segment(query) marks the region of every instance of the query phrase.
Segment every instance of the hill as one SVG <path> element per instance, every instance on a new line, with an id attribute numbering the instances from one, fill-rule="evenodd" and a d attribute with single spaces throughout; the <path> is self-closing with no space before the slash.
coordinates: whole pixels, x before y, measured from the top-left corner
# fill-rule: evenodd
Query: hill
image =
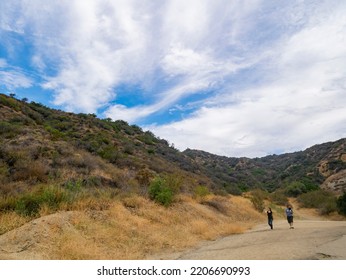
<path id="1" fill-rule="evenodd" d="M 339 194 L 346 190 L 346 139 L 341 139 L 337 141 L 316 145 L 303 151 L 278 155 L 272 155 L 260 158 L 251 159 L 249 158 L 233 158 L 214 155 L 203 151 L 193 150 L 187 150 L 183 153 L 188 156 L 200 165 L 204 167 L 209 177 L 215 181 L 218 180 L 223 182 L 225 188 L 232 192 L 237 190 L 246 191 L 255 188 L 260 188 L 270 191 L 274 191 L 280 188 L 286 188 L 293 183 L 299 183 L 309 191 L 321 187 Z"/>
<path id="2" fill-rule="evenodd" d="M 3 198 L 0 203 L 0 211 L 16 210 L 30 216 L 38 212 L 44 204 L 49 204 L 49 208 L 59 208 L 62 203 L 73 204 L 81 197 L 96 200 L 100 195 L 108 199 L 121 194 L 132 193 L 157 199 L 164 204 L 171 203 L 171 197 L 174 193 L 199 194 L 207 193 L 239 195 L 250 190 L 259 189 L 269 192 L 282 191 L 287 196 L 296 196 L 321 188 L 332 191 L 339 196 L 346 188 L 346 139 L 317 145 L 302 151 L 253 159 L 218 156 L 203 151 L 191 150 L 180 152 L 165 140 L 157 137 L 149 131 L 144 131 L 139 127 L 120 120 L 100 119 L 93 114 L 75 114 L 52 109 L 34 102 L 29 103 L 25 100 L 18 100 L 0 93 L 0 193 Z M 150 192 L 150 186 L 153 182 L 157 183 Z M 98 198 L 97 206 L 103 205 Z"/>
<path id="3" fill-rule="evenodd" d="M 189 191 L 191 185 L 202 184 L 212 187 L 216 186 L 207 176 L 189 171 L 194 169 L 194 163 L 191 159 L 169 145 L 167 141 L 156 137 L 149 131 L 143 131 L 139 126 L 129 125 L 123 121 L 99 120 L 94 114 L 74 114 L 48 108 L 35 102 L 28 103 L 0 94 L 0 179 L 2 192 L 12 192 L 26 185 L 33 185 L 42 183 L 53 182 L 66 186 L 107 187 L 129 191 L 145 192 L 150 181 L 156 174 L 178 174 L 182 179 L 182 190 Z"/>
<path id="4" fill-rule="evenodd" d="M 167 141 L 159 138 L 149 131 L 144 131 L 136 125 L 130 125 L 123 121 L 102 120 L 91 114 L 75 114 L 51 109 L 34 102 L 29 103 L 1 94 L 0 102 L 0 189 L 2 193 L 18 192 L 24 188 L 42 183 L 53 182 L 66 187 L 107 187 L 127 191 L 133 191 L 145 194 L 151 179 L 160 174 L 171 174 L 175 179 L 180 178 L 181 192 L 190 192 L 197 186 L 205 186 L 215 192 L 227 192 L 235 194 L 257 188 L 273 191 L 285 187 L 294 182 L 299 182 L 309 190 L 321 187 L 330 189 L 340 194 L 346 187 L 346 139 L 322 144 L 298 152 L 252 159 L 217 156 L 203 151 L 189 150 L 181 152 L 169 145 Z"/>

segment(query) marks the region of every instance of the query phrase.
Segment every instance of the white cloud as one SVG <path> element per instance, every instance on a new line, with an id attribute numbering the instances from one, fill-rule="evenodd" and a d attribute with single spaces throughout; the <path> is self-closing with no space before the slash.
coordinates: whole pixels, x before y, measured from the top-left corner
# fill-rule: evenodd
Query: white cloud
<path id="1" fill-rule="evenodd" d="M 33 82 L 31 78 L 26 75 L 24 71 L 21 69 L 15 67 L 11 67 L 7 62 L 5 59 L 0 59 L 0 86 L 5 88 L 10 91 L 14 91 L 17 88 L 28 88 L 32 86 Z"/>
<path id="2" fill-rule="evenodd" d="M 16 33 L 32 44 L 33 52 L 30 60 L 33 67 L 45 78 L 42 87 L 54 92 L 54 103 L 72 111 L 95 112 L 106 107 L 105 116 L 132 122 L 137 122 L 164 110 L 192 107 L 185 103 L 192 95 L 196 96 L 193 106 L 202 106 L 192 115 L 181 121 L 160 126 L 149 127 L 160 137 L 166 138 L 180 148 L 198 148 L 217 153 L 238 156 L 257 156 L 276 152 L 291 151 L 320 142 L 345 136 L 345 124 L 346 48 L 346 6 L 343 1 L 335 0 L 283 1 L 203 0 L 140 1 L 128 0 L 106 1 L 66 1 L 20 0 L 3 3 L 0 12 L 0 31 Z M 117 99 L 117 88 L 124 84 L 134 85 L 142 89 L 143 93 L 136 92 L 127 94 L 143 94 L 141 100 L 146 99 L 145 104 L 133 104 L 128 107 Z M 29 87 L 33 82 L 17 68 L 13 68 L 2 78 L 8 85 Z M 8 52 L 15 55 L 15 45 L 6 44 Z M 213 96 L 207 96 L 205 92 L 213 92 Z"/>
<path id="3" fill-rule="evenodd" d="M 263 72 L 263 85 L 234 92 L 227 92 L 208 101 L 209 106 L 200 109 L 190 118 L 166 125 L 148 127 L 159 136 L 169 139 L 180 149 L 195 148 L 209 151 L 218 154 L 233 156 L 261 156 L 272 153 L 290 152 L 302 149 L 315 144 L 346 137 L 346 93 L 346 49 L 344 48 L 346 40 L 346 6 L 336 7 L 334 12 L 319 10 L 315 11 L 306 22 L 305 27 L 290 37 L 284 39 L 277 43 L 268 51 L 271 55 Z"/>
<path id="4" fill-rule="evenodd" d="M 116 96 L 115 88 L 122 83 L 140 84 L 144 91 L 151 92 L 157 83 L 157 75 L 164 80 L 175 77 L 180 79 L 175 83 L 169 81 L 169 88 L 158 94 L 150 108 L 162 109 L 159 105 L 167 104 L 168 100 L 174 101 L 183 95 L 195 93 L 190 91 L 172 98 L 171 93 L 177 93 L 181 87 L 202 90 L 209 87 L 211 82 L 220 80 L 231 71 L 239 68 L 231 57 L 225 57 L 219 49 L 221 36 L 226 40 L 223 48 L 234 43 L 238 34 L 243 27 L 240 22 L 254 11 L 260 1 L 251 1 L 251 5 L 238 1 L 220 1 L 216 3 L 210 0 L 200 1 L 140 1 L 81 1 L 69 1 L 49 2 L 41 0 L 31 1 L 23 0 L 5 4 L 1 27 L 25 35 L 33 42 L 37 52 L 32 59 L 33 65 L 42 73 L 52 66 L 55 74 L 45 75 L 46 81 L 42 86 L 55 92 L 55 104 L 63 106 L 69 110 L 82 111 L 96 111 Z M 116 112 L 118 108 L 124 108 L 117 103 L 109 112 Z M 227 43 L 230 32 L 233 38 Z M 225 21 L 219 21 L 220 15 Z M 199 86 L 194 85 L 196 80 Z M 147 110 L 149 114 L 153 111 Z"/>

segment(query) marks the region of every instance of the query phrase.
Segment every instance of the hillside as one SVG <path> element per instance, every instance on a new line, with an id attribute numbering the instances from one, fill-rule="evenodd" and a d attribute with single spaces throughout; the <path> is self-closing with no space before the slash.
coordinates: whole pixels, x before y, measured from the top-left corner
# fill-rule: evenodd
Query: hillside
<path id="1" fill-rule="evenodd" d="M 254 188 L 261 188 L 269 191 L 273 191 L 280 188 L 284 188 L 295 182 L 301 183 L 309 190 L 316 189 L 320 187 L 327 189 L 339 194 L 346 190 L 346 139 L 341 139 L 338 141 L 316 145 L 303 151 L 278 155 L 273 155 L 255 159 L 245 158 L 232 158 L 213 155 L 203 151 L 193 150 L 187 150 L 183 153 L 190 157 L 196 162 L 204 167 L 209 177 L 214 180 L 218 179 L 224 182 L 225 188 L 235 192 L 238 189 L 245 191 Z"/>
<path id="2" fill-rule="evenodd" d="M 170 146 L 166 140 L 158 138 L 149 131 L 144 131 L 136 125 L 129 125 L 123 121 L 102 120 L 91 114 L 75 114 L 51 109 L 34 102 L 29 103 L 0 94 L 0 190 L 2 194 L 10 194 L 20 192 L 26 188 L 41 184 L 53 183 L 69 188 L 91 187 L 102 188 L 108 187 L 114 190 L 146 194 L 149 183 L 157 175 L 169 174 L 176 179 L 179 178 L 180 191 L 189 193 L 198 186 L 205 186 L 215 192 L 238 194 L 252 189 L 259 188 L 271 191 L 285 187 L 294 182 L 304 184 L 308 191 L 321 186 L 332 190 L 339 194 L 346 189 L 346 139 L 314 146 L 303 151 L 280 155 L 273 155 L 255 159 L 223 157 L 196 150 L 188 150 L 181 152 Z"/>
<path id="3" fill-rule="evenodd" d="M 65 186 L 106 187 L 128 191 L 145 192 L 150 181 L 155 175 L 164 173 L 177 174 L 182 178 L 182 191 L 189 191 L 192 185 L 202 184 L 212 188 L 216 186 L 209 178 L 201 174 L 196 175 L 188 170 L 195 170 L 194 164 L 191 159 L 170 146 L 167 141 L 156 137 L 149 131 L 144 132 L 139 126 L 129 125 L 123 121 L 100 120 L 91 114 L 74 114 L 50 109 L 34 102 L 28 103 L 11 98 L 0 94 L 0 177 L 1 191 L 4 193 L 16 191 L 24 186 L 50 182 L 58 183 Z"/>

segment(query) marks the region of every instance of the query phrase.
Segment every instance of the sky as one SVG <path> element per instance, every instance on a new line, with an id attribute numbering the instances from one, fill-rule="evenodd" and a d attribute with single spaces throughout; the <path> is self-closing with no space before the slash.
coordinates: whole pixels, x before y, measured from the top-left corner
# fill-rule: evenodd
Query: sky
<path id="1" fill-rule="evenodd" d="M 121 119 L 151 131 L 183 152 L 186 148 L 203 150 L 215 154 L 233 157 L 259 157 L 303 150 L 313 145 L 336 140 L 346 137 L 346 1 L 336 0 L 163 0 L 51 0 L 0 0 L 0 93 L 15 93 L 17 97 L 44 104 L 49 107 L 77 113 L 94 113 L 101 118 Z"/>

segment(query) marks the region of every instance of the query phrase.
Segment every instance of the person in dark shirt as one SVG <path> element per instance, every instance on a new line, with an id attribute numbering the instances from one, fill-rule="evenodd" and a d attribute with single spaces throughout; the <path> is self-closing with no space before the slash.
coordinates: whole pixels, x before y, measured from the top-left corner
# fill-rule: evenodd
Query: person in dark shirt
<path id="1" fill-rule="evenodd" d="M 267 211 L 268 220 L 268 224 L 272 230 L 273 228 L 273 214 L 271 208 L 269 207 Z"/>

